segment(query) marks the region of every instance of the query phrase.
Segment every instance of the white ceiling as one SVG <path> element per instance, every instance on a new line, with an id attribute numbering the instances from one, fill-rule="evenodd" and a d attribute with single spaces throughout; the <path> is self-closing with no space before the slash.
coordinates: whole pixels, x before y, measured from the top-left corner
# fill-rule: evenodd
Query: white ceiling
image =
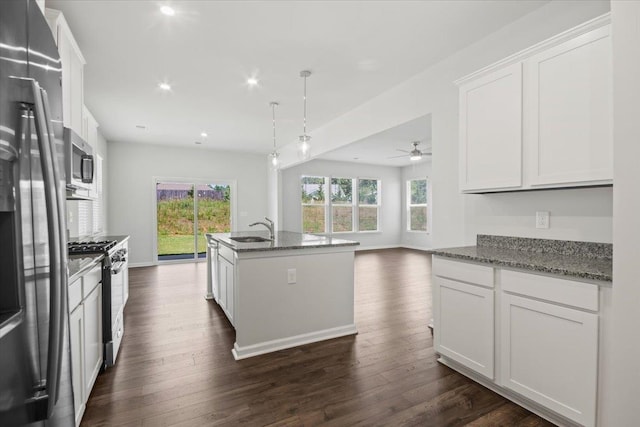
<path id="1" fill-rule="evenodd" d="M 425 155 L 419 162 L 409 160 L 409 153 L 404 153 L 398 150 L 409 151 L 413 150 L 412 141 L 420 141 L 419 149 L 424 153 L 431 153 L 432 149 L 431 130 L 431 115 L 427 115 L 386 130 L 317 157 L 326 160 L 347 161 L 359 163 L 400 167 L 432 160 L 432 156 Z"/>
<path id="2" fill-rule="evenodd" d="M 302 132 L 302 99 L 303 81 L 298 72 L 306 68 L 314 72 L 308 80 L 308 129 L 309 133 L 466 46 L 548 2 L 548 0 L 446 1 L 111 1 L 90 0 L 79 1 L 47 0 L 46 7 L 62 10 L 87 61 L 85 72 L 85 102 L 98 121 L 107 140 L 193 147 L 203 131 L 209 134 L 200 147 L 206 148 L 265 153 L 269 152 L 272 144 L 271 101 L 281 102 L 276 114 L 279 146 L 294 142 Z M 170 3 L 178 12 L 172 17 L 161 15 L 158 7 Z M 259 87 L 250 89 L 245 85 L 246 77 L 256 74 L 260 82 Z M 168 81 L 174 87 L 170 93 L 163 93 L 156 87 L 160 81 Z M 146 130 L 137 129 L 136 125 L 146 125 Z M 410 148 L 408 140 L 402 145 Z"/>

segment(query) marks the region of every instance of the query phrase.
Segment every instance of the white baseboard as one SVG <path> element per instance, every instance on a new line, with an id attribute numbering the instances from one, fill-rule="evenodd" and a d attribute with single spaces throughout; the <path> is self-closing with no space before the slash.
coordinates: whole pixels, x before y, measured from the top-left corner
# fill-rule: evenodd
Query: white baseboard
<path id="1" fill-rule="evenodd" d="M 280 339 L 273 340 L 241 347 L 236 342 L 232 351 L 233 356 L 235 360 L 239 360 L 256 356 L 267 353 L 311 343 L 344 336 L 357 334 L 356 324 L 349 324 L 351 325 L 342 326 Z"/>
<path id="2" fill-rule="evenodd" d="M 155 266 L 158 264 L 151 262 L 143 262 L 133 263 L 129 262 L 128 267 L 131 268 L 144 267 Z"/>

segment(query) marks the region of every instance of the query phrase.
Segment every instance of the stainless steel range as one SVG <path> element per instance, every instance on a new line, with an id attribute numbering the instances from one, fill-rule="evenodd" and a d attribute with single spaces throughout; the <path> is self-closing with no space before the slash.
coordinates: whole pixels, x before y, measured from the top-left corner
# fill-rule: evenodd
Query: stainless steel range
<path id="1" fill-rule="evenodd" d="M 124 306 L 128 297 L 128 236 L 117 236 L 118 238 L 106 238 L 102 240 L 88 239 L 68 243 L 69 255 L 92 254 L 105 254 L 102 264 L 102 305 L 104 356 L 104 368 L 114 366 L 124 331 Z"/>

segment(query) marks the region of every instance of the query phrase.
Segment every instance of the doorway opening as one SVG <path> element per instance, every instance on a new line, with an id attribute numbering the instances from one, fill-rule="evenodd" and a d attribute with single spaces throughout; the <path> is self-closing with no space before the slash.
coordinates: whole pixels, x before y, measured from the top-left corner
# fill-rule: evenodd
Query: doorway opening
<path id="1" fill-rule="evenodd" d="M 155 185 L 156 207 L 156 231 L 157 243 L 156 248 L 158 261 L 195 260 L 206 258 L 206 233 L 219 233 L 230 232 L 232 228 L 232 211 L 233 193 L 231 183 L 222 181 L 205 183 L 164 180 L 156 180 Z"/>

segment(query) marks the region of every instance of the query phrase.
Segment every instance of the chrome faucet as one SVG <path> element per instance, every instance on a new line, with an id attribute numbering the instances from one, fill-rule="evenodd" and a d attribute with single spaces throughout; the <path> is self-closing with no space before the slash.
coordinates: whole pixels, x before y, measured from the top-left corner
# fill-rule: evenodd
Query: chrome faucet
<path id="1" fill-rule="evenodd" d="M 268 218 L 266 216 L 265 219 L 268 223 L 262 222 L 256 222 L 248 225 L 251 227 L 257 225 L 264 225 L 269 230 L 270 234 L 270 239 L 273 240 L 275 239 L 274 228 L 274 222 Z"/>

